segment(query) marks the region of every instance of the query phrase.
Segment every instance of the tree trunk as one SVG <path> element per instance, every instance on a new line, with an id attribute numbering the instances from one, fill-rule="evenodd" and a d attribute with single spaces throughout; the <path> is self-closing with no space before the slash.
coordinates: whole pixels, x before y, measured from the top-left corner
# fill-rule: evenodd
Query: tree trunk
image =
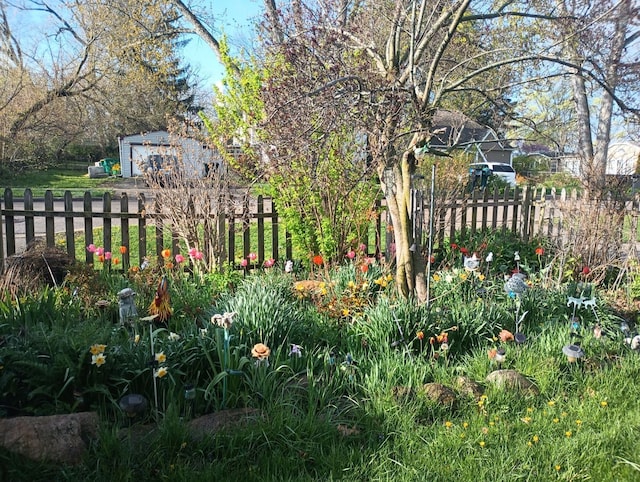
<path id="1" fill-rule="evenodd" d="M 414 214 L 411 210 L 411 200 L 412 178 L 415 168 L 415 159 L 412 147 L 402 153 L 401 163 L 393 163 L 380 172 L 381 186 L 384 193 L 392 224 L 395 244 L 396 282 L 399 293 L 405 297 L 415 297 L 418 302 L 422 303 L 427 301 L 427 296 L 425 272 L 425 261 L 421 251 L 420 240 L 414 239 L 413 220 Z"/>

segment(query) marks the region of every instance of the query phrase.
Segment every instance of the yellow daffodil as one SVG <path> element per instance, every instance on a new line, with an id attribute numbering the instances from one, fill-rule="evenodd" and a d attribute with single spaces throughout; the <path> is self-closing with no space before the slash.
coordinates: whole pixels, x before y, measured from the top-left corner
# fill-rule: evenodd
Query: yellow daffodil
<path id="1" fill-rule="evenodd" d="M 106 345 L 102 344 L 94 344 L 90 347 L 90 351 L 92 355 L 97 355 L 104 352 L 106 348 Z"/>
<path id="2" fill-rule="evenodd" d="M 99 367 L 106 363 L 106 355 L 103 354 L 105 353 L 100 353 L 92 355 L 92 361 L 91 363 Z"/>
<path id="3" fill-rule="evenodd" d="M 164 367 L 161 367 L 154 371 L 154 377 L 158 378 L 162 378 L 167 375 L 168 371 L 168 368 Z"/>
<path id="4" fill-rule="evenodd" d="M 155 358 L 156 362 L 160 363 L 164 363 L 166 360 L 166 356 L 163 351 L 155 354 Z"/>
<path id="5" fill-rule="evenodd" d="M 137 344 L 139 343 L 140 339 L 140 334 L 136 334 L 134 338 L 134 343 Z"/>

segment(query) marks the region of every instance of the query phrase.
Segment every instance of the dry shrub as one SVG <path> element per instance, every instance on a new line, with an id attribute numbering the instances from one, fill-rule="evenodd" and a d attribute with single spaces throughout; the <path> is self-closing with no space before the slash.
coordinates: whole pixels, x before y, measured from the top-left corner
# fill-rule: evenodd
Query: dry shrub
<path id="1" fill-rule="evenodd" d="M 34 293 L 46 286 L 52 287 L 61 285 L 68 273 L 74 266 L 74 261 L 66 252 L 54 247 L 47 247 L 43 241 L 37 240 L 30 243 L 23 253 L 12 255 L 5 260 L 6 267 L 0 279 L 0 293 L 8 292 L 14 297 L 26 293 Z"/>
<path id="2" fill-rule="evenodd" d="M 558 283 L 568 279 L 576 279 L 581 278 L 599 284 L 614 273 L 615 281 L 619 283 L 622 275 L 629 268 L 629 260 L 635 258 L 635 243 L 629 244 L 624 237 L 625 218 L 628 214 L 626 197 L 619 191 L 609 191 L 601 195 L 586 195 L 556 201 L 555 206 L 560 212 L 560 230 L 551 240 L 555 248 L 556 256 L 553 261 Z"/>

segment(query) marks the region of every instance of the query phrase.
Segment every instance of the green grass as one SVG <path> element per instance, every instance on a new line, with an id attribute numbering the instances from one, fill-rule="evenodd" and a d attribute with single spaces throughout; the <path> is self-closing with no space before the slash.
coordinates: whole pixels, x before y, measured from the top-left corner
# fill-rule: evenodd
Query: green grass
<path id="1" fill-rule="evenodd" d="M 10 187 L 14 192 L 14 196 L 22 196 L 24 189 L 29 188 L 35 197 L 39 197 L 43 196 L 45 191 L 49 190 L 53 191 L 54 196 L 62 196 L 66 190 L 76 194 L 82 194 L 86 191 L 91 191 L 96 195 L 101 195 L 105 192 L 112 192 L 112 184 L 117 182 L 118 178 L 112 177 L 90 179 L 86 170 L 70 169 L 57 169 L 52 168 L 44 170 L 32 170 L 22 173 L 18 176 L 3 178 L 0 182 L 0 191 Z"/>

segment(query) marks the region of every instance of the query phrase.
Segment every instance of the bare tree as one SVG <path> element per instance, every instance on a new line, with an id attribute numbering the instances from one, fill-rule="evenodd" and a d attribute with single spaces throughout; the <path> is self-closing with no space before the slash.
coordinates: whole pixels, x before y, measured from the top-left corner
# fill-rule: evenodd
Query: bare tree
<path id="1" fill-rule="evenodd" d="M 176 53 L 180 47 L 178 39 L 182 33 L 177 12 L 166 1 L 141 3 L 128 0 L 112 0 L 108 2 L 69 0 L 50 2 L 39 0 L 26 0 L 12 5 L 13 12 L 26 12 L 26 18 L 44 19 L 32 33 L 34 45 L 28 45 L 26 36 L 15 37 L 9 24 L 5 2 L 1 3 L 0 18 L 2 42 L 0 53 L 7 61 L 0 71 L 0 85 L 13 85 L 13 90 L 4 90 L 0 100 L 3 116 L 2 140 L 4 153 L 39 146 L 47 150 L 42 139 L 58 139 L 58 145 L 50 153 L 54 154 L 68 143 L 79 140 L 115 143 L 116 136 L 125 133 L 166 127 L 167 117 L 186 113 L 192 98 L 189 89 L 188 71 L 180 66 Z"/>

